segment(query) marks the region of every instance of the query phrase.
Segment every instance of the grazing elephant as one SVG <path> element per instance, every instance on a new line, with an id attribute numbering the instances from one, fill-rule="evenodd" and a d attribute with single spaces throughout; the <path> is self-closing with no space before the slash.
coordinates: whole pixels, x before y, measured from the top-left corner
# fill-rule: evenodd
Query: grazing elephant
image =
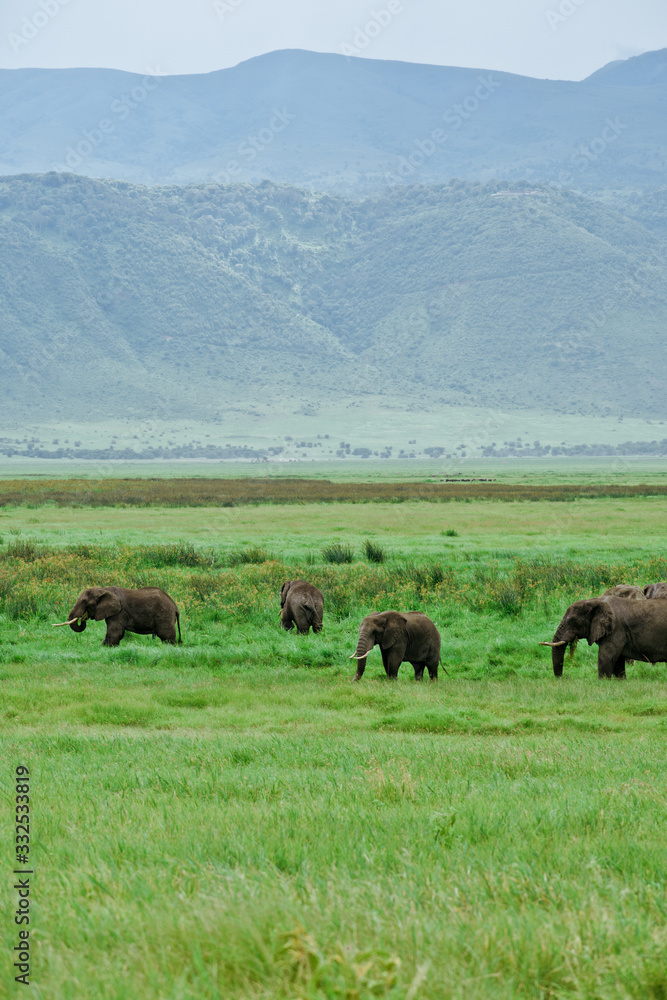
<path id="1" fill-rule="evenodd" d="M 285 581 L 282 587 L 280 599 L 281 609 L 280 618 L 282 627 L 287 630 L 291 630 L 296 623 L 298 634 L 308 634 L 310 626 L 315 633 L 322 631 L 323 615 L 323 594 L 318 588 L 304 580 Z"/>
<path id="2" fill-rule="evenodd" d="M 645 592 L 640 586 L 620 584 L 609 588 L 603 593 L 602 598 L 611 597 L 615 597 L 634 600 L 646 600 Z"/>
<path id="3" fill-rule="evenodd" d="M 598 643 L 598 677 L 605 678 L 613 676 L 619 678 L 625 677 L 626 660 L 637 659 L 653 663 L 667 661 L 667 601 L 637 601 L 612 597 L 576 601 L 567 610 L 557 629 L 552 642 L 540 643 L 552 647 L 552 663 L 555 676 L 560 677 L 562 673 L 566 646 L 575 647 L 578 639 L 586 638 L 589 644 Z"/>
<path id="4" fill-rule="evenodd" d="M 388 677 L 396 679 L 401 662 L 407 661 L 413 665 L 416 682 L 422 680 L 425 666 L 428 670 L 431 681 L 437 680 L 440 657 L 441 638 L 436 626 L 424 613 L 414 611 L 405 613 L 386 611 L 366 616 L 360 623 L 358 644 L 355 652 L 351 657 L 358 661 L 357 672 L 353 680 L 358 682 L 365 670 L 367 656 L 375 644 L 380 644 L 383 664 Z"/>
<path id="5" fill-rule="evenodd" d="M 648 585 L 644 588 L 644 594 L 647 599 L 667 599 L 667 582 L 663 581 L 654 584 Z"/>
<path id="6" fill-rule="evenodd" d="M 127 631 L 143 635 L 150 634 L 158 636 L 163 642 L 176 643 L 176 622 L 178 626 L 178 642 L 182 642 L 178 608 L 170 596 L 160 588 L 148 587 L 134 590 L 117 587 L 93 587 L 85 590 L 79 597 L 66 622 L 58 623 L 57 627 L 68 625 L 76 632 L 82 632 L 86 627 L 87 620 L 106 620 L 107 630 L 102 645 L 117 646 Z"/>

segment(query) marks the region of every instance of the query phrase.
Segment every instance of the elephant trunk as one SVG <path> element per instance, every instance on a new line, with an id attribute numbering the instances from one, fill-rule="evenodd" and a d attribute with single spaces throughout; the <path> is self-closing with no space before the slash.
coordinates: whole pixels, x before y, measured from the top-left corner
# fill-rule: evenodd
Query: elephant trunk
<path id="1" fill-rule="evenodd" d="M 70 613 L 69 618 L 69 624 L 71 629 L 79 634 L 84 631 L 86 627 L 86 622 L 88 618 L 88 614 L 86 612 L 82 611 L 80 606 L 75 606 Z"/>
<path id="2" fill-rule="evenodd" d="M 565 656 L 566 644 L 561 644 L 552 646 L 552 664 L 554 675 L 557 677 L 562 677 Z"/>
<path id="3" fill-rule="evenodd" d="M 372 649 L 375 644 L 373 633 L 367 630 L 360 631 L 360 632 L 356 650 L 350 657 L 358 660 L 365 660 L 368 654 Z"/>
<path id="4" fill-rule="evenodd" d="M 570 656 L 572 656 L 576 647 L 577 637 L 572 635 L 570 631 L 566 633 L 561 624 L 554 635 L 553 641 L 540 644 L 550 646 L 552 651 L 552 666 L 555 677 L 562 677 L 566 649 L 570 644 Z"/>
<path id="5" fill-rule="evenodd" d="M 366 657 L 375 644 L 375 638 L 372 631 L 367 629 L 360 629 L 359 638 L 355 652 L 351 657 L 357 660 L 357 671 L 353 681 L 357 681 L 363 676 L 366 665 Z"/>

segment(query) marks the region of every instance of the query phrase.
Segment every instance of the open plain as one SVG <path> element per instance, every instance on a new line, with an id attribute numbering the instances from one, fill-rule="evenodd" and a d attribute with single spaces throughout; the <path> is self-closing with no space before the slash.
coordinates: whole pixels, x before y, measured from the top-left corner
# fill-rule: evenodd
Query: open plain
<path id="1" fill-rule="evenodd" d="M 664 845 L 667 798 L 667 665 L 634 663 L 625 682 L 597 681 L 595 648 L 582 641 L 558 682 L 539 640 L 549 639 L 568 604 L 620 582 L 644 584 L 667 578 L 665 500 L 663 496 L 581 497 L 562 500 L 252 504 L 222 507 L 8 505 L 0 510 L 0 709 L 5 858 L 13 858 L 14 771 L 29 767 L 34 894 L 30 925 L 34 992 L 48 998 L 226 998 L 230 1000 L 516 998 L 664 998 L 667 994 L 667 862 Z M 104 623 L 91 623 L 81 635 L 57 628 L 85 585 L 163 586 L 181 607 L 182 647 L 128 634 L 118 648 L 102 648 Z M 424 610 L 441 629 L 444 667 L 437 684 L 415 685 L 409 664 L 389 683 L 376 649 L 360 684 L 351 684 L 358 623 L 366 613 L 387 608 Z M 283 579 L 307 577 L 325 592 L 324 632 L 300 637 L 278 629 L 279 591 Z M 12 926 L 2 928 L 2 983 L 12 980 Z M 350 563 L 326 562 L 322 550 L 337 543 L 352 550 Z M 15 891 L 6 877 L 0 890 L 4 912 L 15 909 Z M 384 560 L 369 562 L 367 540 Z"/>

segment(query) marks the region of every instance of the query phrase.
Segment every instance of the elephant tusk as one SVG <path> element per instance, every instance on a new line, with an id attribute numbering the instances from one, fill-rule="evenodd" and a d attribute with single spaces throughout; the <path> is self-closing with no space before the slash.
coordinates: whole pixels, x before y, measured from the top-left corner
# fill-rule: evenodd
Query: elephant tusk
<path id="1" fill-rule="evenodd" d="M 356 654 L 353 654 L 348 658 L 360 660 L 361 659 L 365 659 L 368 655 L 368 653 L 359 654 L 355 653 Z"/>
<path id="2" fill-rule="evenodd" d="M 61 627 L 71 625 L 79 621 L 79 618 L 73 618 L 65 622 L 59 623 L 52 623 L 52 627 Z"/>
<path id="3" fill-rule="evenodd" d="M 545 646 L 554 647 L 558 647 L 563 645 L 567 645 L 567 640 L 562 640 L 557 642 L 541 642 L 538 644 Z"/>

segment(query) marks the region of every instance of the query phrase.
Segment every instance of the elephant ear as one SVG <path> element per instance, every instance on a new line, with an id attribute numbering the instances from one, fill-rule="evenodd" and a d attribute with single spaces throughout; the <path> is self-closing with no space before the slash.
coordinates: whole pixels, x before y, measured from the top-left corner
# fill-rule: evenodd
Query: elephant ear
<path id="1" fill-rule="evenodd" d="M 588 644 L 598 643 L 604 636 L 609 634 L 613 629 L 615 621 L 613 611 L 607 602 L 601 600 L 596 608 L 593 609 L 590 619 L 588 638 Z"/>
<path id="2" fill-rule="evenodd" d="M 284 605 L 286 600 L 287 594 L 294 581 L 286 581 L 283 585 L 281 590 L 280 603 L 281 609 Z"/>
<path id="3" fill-rule="evenodd" d="M 407 620 L 405 616 L 397 612 L 389 612 L 386 616 L 386 622 L 380 643 L 382 649 L 387 649 L 391 647 L 405 635 Z"/>
<path id="4" fill-rule="evenodd" d="M 98 601 L 94 616 L 97 621 L 103 620 L 118 614 L 121 610 L 121 604 L 118 598 L 109 591 L 104 591 Z"/>

